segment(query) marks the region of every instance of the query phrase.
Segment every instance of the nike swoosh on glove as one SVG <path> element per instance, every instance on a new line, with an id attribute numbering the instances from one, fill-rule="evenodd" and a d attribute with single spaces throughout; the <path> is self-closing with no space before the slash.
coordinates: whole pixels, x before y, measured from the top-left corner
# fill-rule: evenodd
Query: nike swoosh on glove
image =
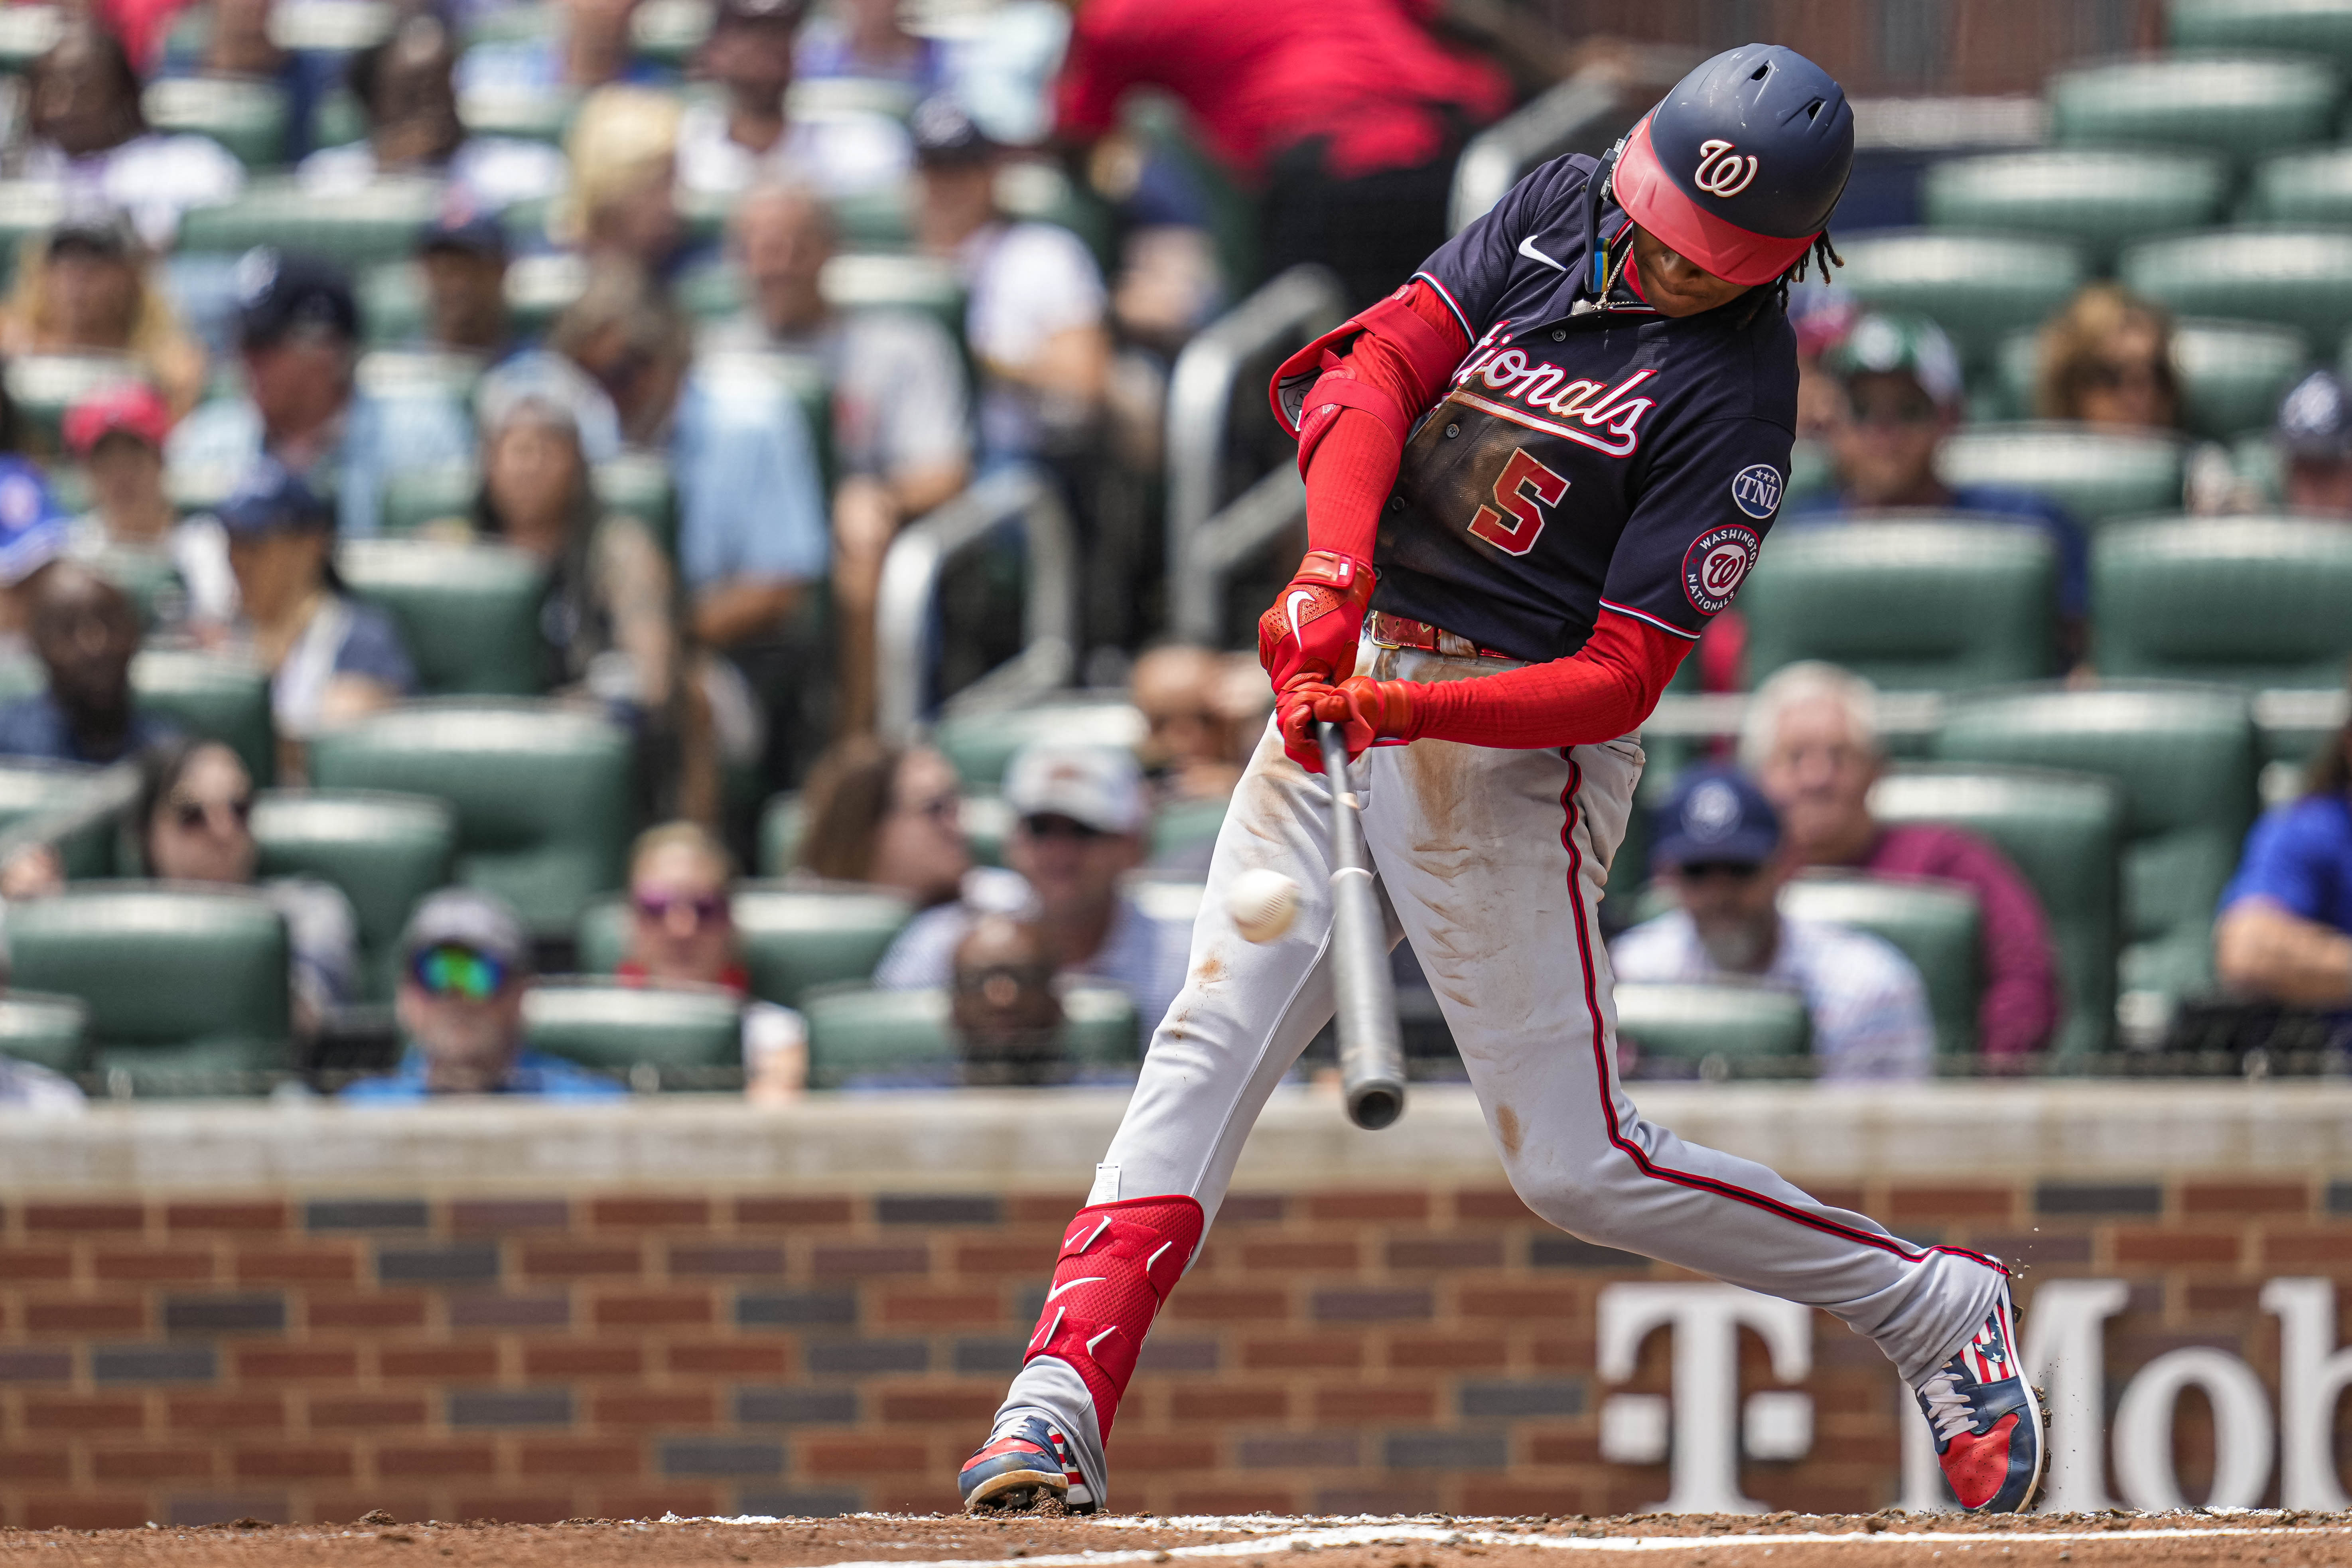
<path id="1" fill-rule="evenodd" d="M 1311 694 L 1307 702 L 1315 719 L 1339 725 L 1351 763 L 1374 744 L 1405 744 L 1416 737 L 1414 695 L 1420 689 L 1416 683 L 1357 677 Z"/>
<path id="2" fill-rule="evenodd" d="M 1375 574 L 1367 563 L 1333 552 L 1311 551 L 1303 559 L 1297 574 L 1259 622 L 1259 658 L 1276 693 L 1287 690 L 1303 677 L 1325 684 L 1352 675 L 1366 608 L 1375 584 Z"/>

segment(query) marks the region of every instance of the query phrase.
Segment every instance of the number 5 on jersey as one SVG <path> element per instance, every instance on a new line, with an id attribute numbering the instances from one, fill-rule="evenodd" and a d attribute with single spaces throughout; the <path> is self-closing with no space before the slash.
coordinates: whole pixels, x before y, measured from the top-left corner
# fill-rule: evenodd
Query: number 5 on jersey
<path id="1" fill-rule="evenodd" d="M 1569 489 L 1570 481 L 1529 455 L 1525 448 L 1515 448 L 1493 488 L 1494 506 L 1480 505 L 1467 531 L 1514 556 L 1525 556 L 1532 548 L 1547 522 L 1544 509 L 1558 504 Z"/>

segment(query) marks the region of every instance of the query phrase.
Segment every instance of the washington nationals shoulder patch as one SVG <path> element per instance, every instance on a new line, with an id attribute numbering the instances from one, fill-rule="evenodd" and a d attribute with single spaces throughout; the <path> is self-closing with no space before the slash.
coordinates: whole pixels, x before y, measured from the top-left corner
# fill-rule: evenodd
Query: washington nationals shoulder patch
<path id="1" fill-rule="evenodd" d="M 1776 512 L 1782 498 L 1783 478 L 1772 465 L 1760 463 L 1744 468 L 1733 477 L 1730 489 L 1735 503 L 1743 513 L 1759 521 L 1769 521 Z"/>
<path id="2" fill-rule="evenodd" d="M 1742 525 L 1731 524 L 1712 529 L 1696 539 L 1685 552 L 1682 573 L 1686 595 L 1693 607 L 1710 617 L 1727 607 L 1757 559 L 1761 545 L 1759 533 Z"/>

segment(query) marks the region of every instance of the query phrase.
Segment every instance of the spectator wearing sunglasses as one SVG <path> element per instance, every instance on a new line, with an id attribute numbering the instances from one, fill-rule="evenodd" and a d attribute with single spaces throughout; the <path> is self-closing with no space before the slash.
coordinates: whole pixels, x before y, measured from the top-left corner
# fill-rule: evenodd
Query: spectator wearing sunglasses
<path id="1" fill-rule="evenodd" d="M 503 901 L 475 889 L 451 887 L 431 895 L 417 907 L 402 939 L 403 969 L 394 1000 L 400 1028 L 407 1043 L 400 1064 L 391 1074 L 355 1081 L 343 1091 L 344 1099 L 373 1104 L 414 1103 L 442 1096 L 500 1094 L 573 1100 L 614 1099 L 627 1094 L 622 1084 L 532 1047 L 526 1043 L 523 1005 L 532 979 L 531 945 L 518 918 Z"/>
<path id="2" fill-rule="evenodd" d="M 1097 979 L 1124 990 L 1133 1001 L 1146 1041 L 1184 984 L 1191 941 L 1190 923 L 1160 920 L 1147 912 L 1123 883 L 1143 858 L 1149 814 L 1143 776 L 1134 757 L 1123 750 L 1045 743 L 1019 752 L 1007 772 L 1003 795 L 1016 819 L 1006 843 L 1006 864 L 1024 880 L 1028 896 L 1020 910 L 983 910 L 965 900 L 938 907 L 911 921 L 885 954 L 874 979 L 883 988 L 923 988 L 950 984 L 956 949 L 981 913 L 1014 912 L 1036 922 L 1059 974 Z"/>
<path id="3" fill-rule="evenodd" d="M 1922 979 L 1906 957 L 1878 937 L 1832 924 L 1783 917 L 1775 900 L 1794 866 L 1772 806 L 1754 783 L 1729 770 L 1696 769 L 1681 778 L 1659 816 L 1654 858 L 1682 907 L 1623 931 L 1610 949 L 1619 982 L 1689 983 L 1748 979 L 1801 994 L 1811 1022 L 1811 1048 L 1824 1080 L 1920 1078 L 1930 1070 L 1935 1041 Z"/>
<path id="4" fill-rule="evenodd" d="M 1027 889 L 1017 875 L 996 868 L 975 868 L 961 826 L 961 787 L 953 764 L 936 750 L 922 746 L 898 748 L 866 734 L 837 741 L 813 765 L 802 798 L 805 826 L 795 856 L 796 870 L 824 880 L 867 883 L 902 894 L 919 910 L 961 901 L 980 908 L 1015 911 L 1026 902 Z"/>

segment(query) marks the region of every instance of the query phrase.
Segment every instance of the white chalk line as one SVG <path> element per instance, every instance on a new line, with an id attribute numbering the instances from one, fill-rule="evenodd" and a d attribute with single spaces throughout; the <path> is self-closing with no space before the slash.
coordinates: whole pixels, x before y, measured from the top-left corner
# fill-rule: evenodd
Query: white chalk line
<path id="1" fill-rule="evenodd" d="M 2223 1525 L 2175 1529 L 2137 1529 L 2070 1531 L 1896 1531 L 1805 1532 L 1621 1537 L 1554 1535 L 1398 1524 L 1391 1521 L 1262 1534 L 1251 1540 L 1158 1549 L 1027 1555 L 1015 1560 L 1024 1568 L 1081 1568 L 1133 1563 L 1255 1557 L 1283 1551 L 1424 1542 L 1445 1545 L 1526 1546 L 1586 1552 L 1662 1552 L 1728 1547 L 1894 1542 L 1982 1547 L 2032 1542 L 2086 1543 L 2101 1542 L 2341 1534 L 2326 1527 Z M 826 1568 L 1004 1568 L 1007 1557 L 992 1558 L 845 1561 Z M 1267 1521 L 1198 1522 L 1171 1521 L 1120 1522 L 1122 1528 L 1229 1530 L 1265 1526 Z M 776 1522 L 761 1515 L 713 1521 L 746 1523 Z"/>

